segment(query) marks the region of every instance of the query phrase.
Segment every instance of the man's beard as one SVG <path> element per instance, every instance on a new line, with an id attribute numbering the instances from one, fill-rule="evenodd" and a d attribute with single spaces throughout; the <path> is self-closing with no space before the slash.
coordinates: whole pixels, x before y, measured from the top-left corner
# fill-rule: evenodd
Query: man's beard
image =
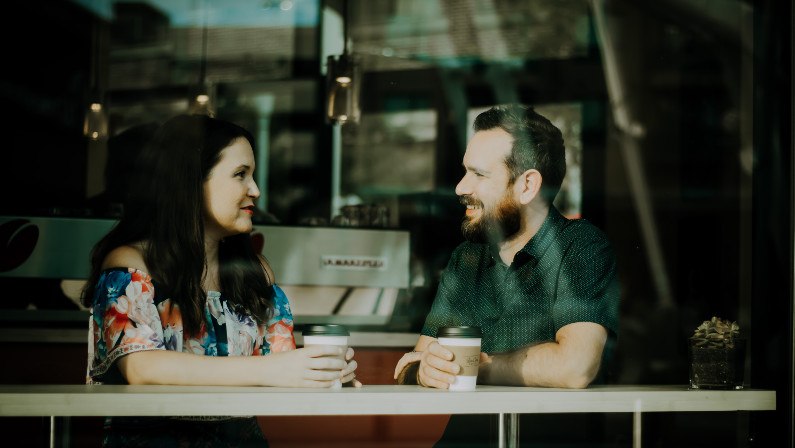
<path id="1" fill-rule="evenodd" d="M 516 235 L 521 230 L 521 210 L 519 205 L 507 193 L 499 202 L 494 211 L 487 210 L 480 202 L 469 196 L 461 196 L 460 203 L 467 205 L 480 205 L 482 212 L 480 219 L 475 219 L 465 216 L 461 226 L 462 235 L 469 241 L 477 243 L 490 243 L 497 244 L 509 239 Z"/>

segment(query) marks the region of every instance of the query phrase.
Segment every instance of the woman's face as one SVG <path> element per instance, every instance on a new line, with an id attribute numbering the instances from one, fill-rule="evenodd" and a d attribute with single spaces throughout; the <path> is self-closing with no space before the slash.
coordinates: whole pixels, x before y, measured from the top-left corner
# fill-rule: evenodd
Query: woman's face
<path id="1" fill-rule="evenodd" d="M 252 147 L 245 138 L 238 138 L 222 151 L 218 162 L 211 170 L 204 184 L 205 234 L 209 237 L 218 239 L 237 234 L 249 232 L 252 230 L 252 217 L 254 213 L 254 203 L 260 192 L 253 178 L 255 164 Z"/>

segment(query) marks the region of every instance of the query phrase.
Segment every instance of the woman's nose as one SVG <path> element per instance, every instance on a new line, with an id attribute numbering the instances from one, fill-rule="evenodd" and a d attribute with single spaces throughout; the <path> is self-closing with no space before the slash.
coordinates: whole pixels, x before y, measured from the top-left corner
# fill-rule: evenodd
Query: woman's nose
<path id="1" fill-rule="evenodd" d="M 256 183 L 252 181 L 250 187 L 249 186 L 248 196 L 252 197 L 253 198 L 258 198 L 260 195 L 260 191 Z"/>

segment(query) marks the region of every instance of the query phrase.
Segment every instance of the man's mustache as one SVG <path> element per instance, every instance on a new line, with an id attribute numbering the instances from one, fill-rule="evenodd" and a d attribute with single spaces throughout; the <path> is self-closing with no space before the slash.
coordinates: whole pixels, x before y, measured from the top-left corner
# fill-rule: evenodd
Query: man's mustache
<path id="1" fill-rule="evenodd" d="M 482 203 L 471 196 L 469 195 L 461 195 L 463 196 L 459 196 L 459 201 L 462 205 L 469 206 L 467 205 L 478 206 L 482 206 Z"/>

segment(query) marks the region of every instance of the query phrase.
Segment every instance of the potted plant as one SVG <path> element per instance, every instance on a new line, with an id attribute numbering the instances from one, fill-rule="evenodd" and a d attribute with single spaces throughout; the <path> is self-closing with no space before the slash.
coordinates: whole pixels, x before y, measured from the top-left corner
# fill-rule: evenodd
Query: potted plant
<path id="1" fill-rule="evenodd" d="M 698 326 L 689 340 L 690 370 L 690 389 L 743 389 L 745 351 L 746 347 L 745 340 L 740 337 L 740 329 L 738 323 L 716 317 L 711 318 Z"/>

